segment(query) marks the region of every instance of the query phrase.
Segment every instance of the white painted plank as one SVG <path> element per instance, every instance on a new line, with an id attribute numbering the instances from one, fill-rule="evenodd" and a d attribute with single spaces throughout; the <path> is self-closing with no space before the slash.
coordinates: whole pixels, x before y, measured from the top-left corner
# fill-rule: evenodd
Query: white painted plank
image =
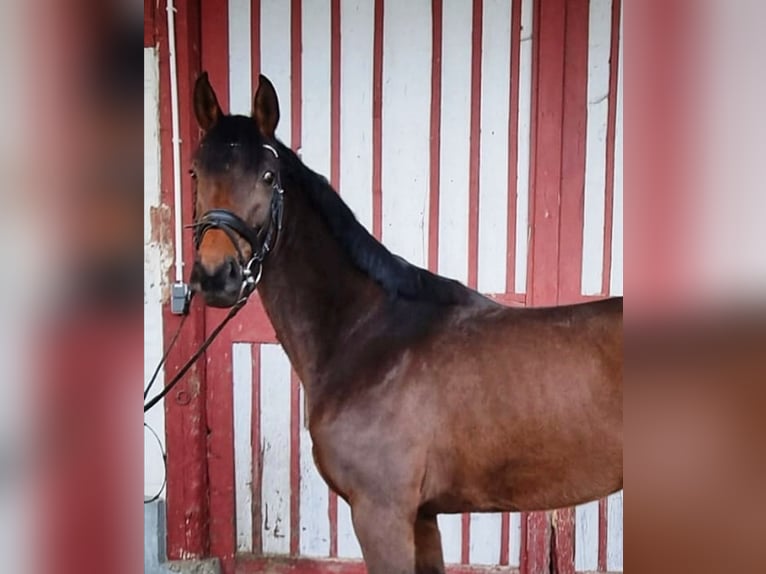
<path id="1" fill-rule="evenodd" d="M 250 115 L 252 108 L 252 100 L 254 93 L 252 80 L 251 43 L 251 0 L 229 0 L 228 5 L 229 62 L 229 113 L 233 114 Z"/>
<path id="2" fill-rule="evenodd" d="M 374 4 L 366 0 L 350 0 L 341 3 L 341 100 L 340 193 L 360 222 L 371 232 L 373 224 L 372 211 L 372 109 Z"/>
<path id="3" fill-rule="evenodd" d="M 159 129 L 159 69 L 157 48 L 144 48 L 144 380 L 146 386 L 163 354 L 162 290 L 164 270 L 162 247 L 152 239 L 151 211 L 160 205 L 160 152 Z M 149 430 L 144 430 L 144 495 L 149 498 L 158 493 L 163 485 L 165 470 L 162 456 L 165 440 L 165 422 L 163 400 L 159 405 L 143 415 L 144 420 L 157 434 L 161 442 L 161 447 Z M 152 390 L 158 391 L 164 381 L 164 369 L 161 369 Z"/>
<path id="4" fill-rule="evenodd" d="M 623 571 L 623 490 L 608 497 L 607 504 L 607 570 L 611 572 L 616 572 Z"/>
<path id="5" fill-rule="evenodd" d="M 484 565 L 493 565 L 498 564 L 500 557 L 501 525 L 501 514 L 497 513 L 489 514 L 483 514 L 475 513 L 471 515 L 471 524 L 469 550 L 469 561 L 471 564 Z"/>
<path id="6" fill-rule="evenodd" d="M 480 181 L 478 252 L 478 289 L 487 293 L 506 293 L 508 241 L 508 148 L 510 93 L 510 83 L 507 79 L 510 72 L 510 39 L 511 3 L 506 0 L 485 0 L 483 4 L 483 35 L 482 39 Z"/>
<path id="7" fill-rule="evenodd" d="M 260 395 L 261 437 L 261 447 L 263 454 L 262 489 L 262 549 L 264 553 L 275 554 L 289 554 L 290 523 L 290 364 L 280 345 L 264 344 L 261 347 L 261 391 Z"/>
<path id="8" fill-rule="evenodd" d="M 158 50 L 154 48 L 144 48 L 144 193 L 145 208 L 144 213 L 144 244 L 149 243 L 152 238 L 150 211 L 149 207 L 157 207 L 160 202 L 160 141 L 159 131 L 160 127 L 159 118 L 159 67 Z"/>
<path id="9" fill-rule="evenodd" d="M 393 251 L 416 265 L 424 266 L 427 260 L 428 236 L 429 164 L 427 159 L 430 139 L 430 114 L 431 36 L 423 30 L 431 30 L 431 7 L 429 2 L 392 2 L 385 5 L 384 20 L 383 51 L 382 168 L 382 232 L 384 243 Z"/>
<path id="10" fill-rule="evenodd" d="M 529 229 L 528 225 L 529 215 L 531 126 L 532 72 L 533 0 L 521 0 L 521 19 L 522 27 L 520 41 L 518 132 L 517 176 L 516 233 L 515 275 L 515 293 L 526 293 Z"/>
<path id="11" fill-rule="evenodd" d="M 447 563 L 456 564 L 461 562 L 462 538 L 462 515 L 456 514 L 444 514 L 436 516 L 441 536 L 444 560 Z"/>
<path id="12" fill-rule="evenodd" d="M 338 501 L 338 556 L 342 558 L 351 558 L 362 559 L 362 554 L 361 549 L 354 531 L 350 507 L 343 499 L 339 498 Z"/>
<path id="13" fill-rule="evenodd" d="M 441 117 L 440 162 L 439 241 L 438 273 L 467 283 L 468 275 L 469 172 L 470 160 L 470 132 L 472 29 L 472 3 L 459 0 L 446 0 L 443 6 Z"/>
<path id="14" fill-rule="evenodd" d="M 275 135 L 287 146 L 291 146 L 291 57 L 290 2 L 282 0 L 261 0 L 261 39 L 260 43 L 261 55 L 261 73 L 269 78 L 277 92 L 280 109 L 280 119 Z"/>
<path id="15" fill-rule="evenodd" d="M 575 507 L 575 567 L 576 571 L 596 571 L 598 564 L 598 547 L 599 517 L 598 500 Z"/>
<path id="16" fill-rule="evenodd" d="M 510 513 L 509 528 L 509 566 L 514 567 L 519 567 L 521 562 L 521 513 Z"/>
<path id="17" fill-rule="evenodd" d="M 301 155 L 303 162 L 313 170 L 330 179 L 331 136 L 330 130 L 331 102 L 330 49 L 330 5 L 328 0 L 311 0 L 302 2 L 303 11 L 302 16 L 302 114 Z"/>
<path id="18" fill-rule="evenodd" d="M 619 43 L 618 72 L 618 80 L 616 100 L 617 104 L 616 115 L 614 176 L 613 202 L 612 256 L 611 266 L 610 291 L 611 295 L 623 295 L 623 289 L 623 58 L 622 11 L 621 13 Z"/>
<path id="19" fill-rule="evenodd" d="M 252 498 L 253 494 L 252 420 L 252 345 L 248 343 L 234 343 L 232 350 L 234 451 L 235 479 L 236 531 L 237 550 L 243 552 L 253 552 Z"/>
<path id="20" fill-rule="evenodd" d="M 312 454 L 312 440 L 305 421 L 305 396 L 301 386 L 300 399 L 300 535 L 300 554 L 305 556 L 320 557 L 329 556 L 330 542 L 330 530 L 328 512 L 328 487 L 317 471 Z"/>
<path id="21" fill-rule="evenodd" d="M 609 100 L 611 24 L 612 18 L 612 0 L 591 0 L 589 10 L 587 109 L 583 239 L 583 252 L 581 290 L 584 295 L 600 294 L 603 271 L 604 226 L 605 202 L 607 133 Z"/>

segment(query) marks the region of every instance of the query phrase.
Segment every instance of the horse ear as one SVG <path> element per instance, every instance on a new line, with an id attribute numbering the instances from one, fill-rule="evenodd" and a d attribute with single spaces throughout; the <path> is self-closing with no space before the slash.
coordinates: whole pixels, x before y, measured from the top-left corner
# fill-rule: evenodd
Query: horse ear
<path id="1" fill-rule="evenodd" d="M 224 115 L 218 103 L 217 98 L 209 81 L 207 72 L 203 72 L 196 81 L 194 91 L 194 109 L 197 121 L 203 131 L 209 131 L 218 121 Z"/>
<path id="2" fill-rule="evenodd" d="M 267 138 L 273 138 L 280 117 L 279 104 L 276 92 L 272 84 L 267 77 L 261 74 L 259 77 L 259 85 L 254 98 L 252 115 L 256 122 L 261 133 Z"/>

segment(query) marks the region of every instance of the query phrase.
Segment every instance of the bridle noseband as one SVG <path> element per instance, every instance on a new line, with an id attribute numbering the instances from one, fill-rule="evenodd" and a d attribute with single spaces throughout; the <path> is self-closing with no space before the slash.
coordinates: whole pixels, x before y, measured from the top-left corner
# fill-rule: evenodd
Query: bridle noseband
<path id="1" fill-rule="evenodd" d="M 283 203 L 284 191 L 278 169 L 274 174 L 270 207 L 270 213 L 268 223 L 260 228 L 254 228 L 233 212 L 225 209 L 213 209 L 206 212 L 192 226 L 195 233 L 195 249 L 198 249 L 206 232 L 212 229 L 219 229 L 226 234 L 236 249 L 243 280 L 240 295 L 240 300 L 244 301 L 252 294 L 261 278 L 263 263 L 268 253 L 275 248 L 282 226 Z M 249 260 L 245 258 L 238 241 L 238 236 L 245 240 L 251 248 L 251 256 Z M 278 160 L 279 156 L 274 147 L 265 143 L 263 147 L 272 153 Z"/>

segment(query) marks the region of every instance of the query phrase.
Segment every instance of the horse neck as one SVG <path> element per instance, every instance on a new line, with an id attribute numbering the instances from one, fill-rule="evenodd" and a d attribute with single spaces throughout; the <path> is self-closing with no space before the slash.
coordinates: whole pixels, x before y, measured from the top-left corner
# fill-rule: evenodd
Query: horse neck
<path id="1" fill-rule="evenodd" d="M 321 373 L 324 365 L 343 345 L 344 339 L 370 315 L 383 298 L 382 290 L 370 279 L 354 267 L 319 215 L 308 204 L 302 193 L 291 193 L 288 189 L 285 194 L 283 225 L 275 250 L 267 256 L 258 290 L 279 341 L 283 346 L 310 396 L 312 384 Z"/>

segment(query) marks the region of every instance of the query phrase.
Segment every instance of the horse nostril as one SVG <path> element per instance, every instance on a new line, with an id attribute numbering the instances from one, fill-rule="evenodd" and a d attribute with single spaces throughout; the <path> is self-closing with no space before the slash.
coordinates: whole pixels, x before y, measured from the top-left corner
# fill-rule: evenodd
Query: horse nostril
<path id="1" fill-rule="evenodd" d="M 232 259 L 227 260 L 228 278 L 231 279 L 238 279 L 238 270 L 237 263 Z"/>

